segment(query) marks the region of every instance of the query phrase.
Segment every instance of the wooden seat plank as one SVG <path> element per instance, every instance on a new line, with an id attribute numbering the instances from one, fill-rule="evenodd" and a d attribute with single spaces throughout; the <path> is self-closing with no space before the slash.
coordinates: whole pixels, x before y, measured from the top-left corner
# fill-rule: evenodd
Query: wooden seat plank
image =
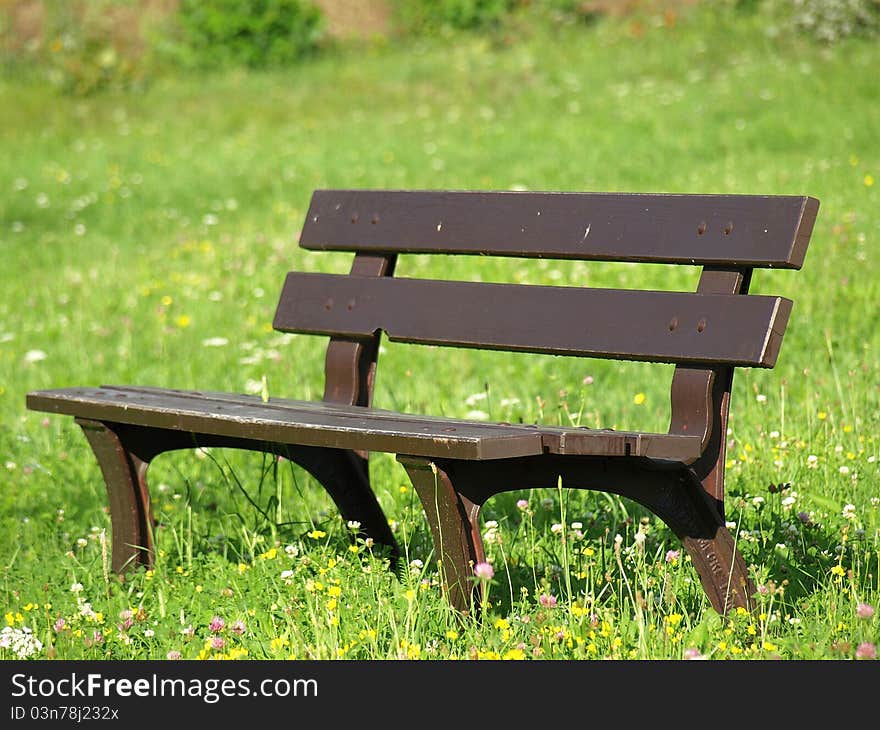
<path id="1" fill-rule="evenodd" d="M 263 441 L 335 448 L 408 453 L 416 455 L 479 460 L 540 454 L 542 450 L 541 436 L 537 429 L 401 414 L 393 418 L 375 415 L 370 408 L 355 406 L 319 409 L 309 402 L 276 399 L 264 404 L 260 398 L 221 399 L 188 395 L 157 389 L 153 392 L 104 388 L 64 388 L 31 392 L 26 399 L 29 408 L 102 421 Z"/>
<path id="2" fill-rule="evenodd" d="M 423 455 L 481 459 L 548 453 L 601 456 L 641 456 L 687 462 L 700 456 L 699 437 L 665 434 L 497 423 L 403 413 L 374 408 L 275 398 L 264 403 L 258 396 L 212 391 L 190 391 L 143 386 L 102 386 L 98 388 L 69 388 L 35 391 L 28 395 L 28 408 L 100 420 L 226 436 L 243 436 L 243 427 L 255 430 L 248 437 L 274 441 L 327 446 L 343 432 L 350 441 L 336 448 L 355 448 Z M 265 428 L 290 427 L 292 422 L 315 433 L 308 444 L 297 430 L 267 434 Z M 212 426 L 199 420 L 211 412 L 228 426 Z M 427 453 L 415 454 L 408 439 L 424 442 L 418 449 Z M 319 433 L 326 433 L 327 443 L 322 442 Z M 182 417 L 168 420 L 171 413 Z"/>

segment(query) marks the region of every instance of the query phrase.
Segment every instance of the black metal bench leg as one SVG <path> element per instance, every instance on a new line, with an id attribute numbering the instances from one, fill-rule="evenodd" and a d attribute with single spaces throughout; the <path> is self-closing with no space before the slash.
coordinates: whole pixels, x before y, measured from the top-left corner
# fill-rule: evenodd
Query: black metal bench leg
<path id="1" fill-rule="evenodd" d="M 399 549 L 385 515 L 370 486 L 368 460 L 354 451 L 319 447 L 277 445 L 277 453 L 281 454 L 306 470 L 320 483 L 334 501 L 343 519 L 360 523 L 359 534 L 389 548 L 391 568 L 395 568 L 399 557 Z"/>
<path id="2" fill-rule="evenodd" d="M 117 432 L 109 424 L 77 418 L 76 422 L 83 430 L 102 472 L 107 491 L 111 518 L 112 548 L 111 563 L 113 571 L 120 573 L 129 568 L 140 565 L 151 566 L 154 559 L 153 522 L 150 499 L 146 478 L 149 459 L 136 454 L 131 449 L 122 432 Z"/>
<path id="3" fill-rule="evenodd" d="M 478 521 L 480 506 L 458 492 L 446 472 L 430 460 L 421 458 L 398 456 L 398 460 L 404 466 L 421 501 L 431 529 L 443 585 L 448 600 L 454 608 L 465 614 L 478 607 L 484 598 L 481 594 L 481 586 L 474 578 L 474 565 L 485 560 L 485 556 Z"/>
<path id="4" fill-rule="evenodd" d="M 737 607 L 753 610 L 755 589 L 746 565 L 716 506 L 716 500 L 705 491 L 697 475 L 693 471 L 659 466 L 648 461 L 612 458 L 596 459 L 546 455 L 542 456 L 484 461 L 439 460 L 439 465 L 428 460 L 399 456 L 420 496 L 433 532 L 435 544 L 446 568 L 450 600 L 456 608 L 469 608 L 474 563 L 484 559 L 481 540 L 476 521 L 478 506 L 499 492 L 530 488 L 555 488 L 560 478 L 565 487 L 606 491 L 629 498 L 643 505 L 671 528 L 691 557 L 703 588 L 713 608 L 724 616 Z"/>
<path id="5" fill-rule="evenodd" d="M 90 444 L 102 472 L 107 489 L 112 529 L 112 569 L 117 572 L 139 565 L 152 566 L 154 561 L 153 521 L 147 479 L 147 470 L 152 459 L 164 452 L 198 447 L 225 447 L 267 452 L 285 456 L 312 474 L 334 500 L 343 519 L 360 523 L 359 536 L 368 537 L 389 548 L 392 568 L 396 566 L 399 550 L 383 511 L 370 487 L 367 459 L 349 450 L 285 445 L 164 429 L 123 425 L 76 418 Z"/>
<path id="6" fill-rule="evenodd" d="M 666 480 L 649 490 L 638 490 L 634 493 L 624 489 L 619 492 L 635 499 L 650 509 L 674 531 L 691 557 L 705 592 L 715 610 L 724 615 L 739 607 L 750 611 L 754 608 L 753 599 L 756 589 L 748 573 L 748 568 L 711 496 L 707 494 L 696 477 L 686 473 L 675 479 Z"/>

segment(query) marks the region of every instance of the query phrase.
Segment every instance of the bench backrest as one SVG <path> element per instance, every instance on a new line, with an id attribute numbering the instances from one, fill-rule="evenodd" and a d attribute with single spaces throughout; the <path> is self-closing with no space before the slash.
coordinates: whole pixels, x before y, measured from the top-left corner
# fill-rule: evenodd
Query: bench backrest
<path id="1" fill-rule="evenodd" d="M 302 248 L 356 253 L 350 275 L 289 272 L 273 322 L 277 330 L 330 336 L 325 399 L 366 405 L 370 403 L 379 335 L 383 330 L 391 341 L 674 363 L 678 366 L 673 381 L 673 431 L 712 430 L 712 411 L 725 417 L 733 366 L 774 367 L 791 308 L 790 300 L 775 296 L 746 296 L 753 268 L 801 268 L 818 209 L 818 200 L 806 196 L 783 196 L 432 191 L 315 190 L 300 238 Z M 697 265 L 704 267 L 697 292 L 581 288 L 393 278 L 397 254 L 457 254 Z"/>

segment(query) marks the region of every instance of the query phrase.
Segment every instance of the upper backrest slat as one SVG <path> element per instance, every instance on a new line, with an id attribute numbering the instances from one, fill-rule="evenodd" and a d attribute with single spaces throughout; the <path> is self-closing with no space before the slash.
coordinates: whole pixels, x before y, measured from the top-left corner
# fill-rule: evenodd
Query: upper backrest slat
<path id="1" fill-rule="evenodd" d="M 316 190 L 300 236 L 300 245 L 306 249 L 389 253 L 479 254 L 524 257 L 800 269 L 818 210 L 818 200 L 803 196 L 785 196 L 506 192 L 364 190 Z"/>
<path id="2" fill-rule="evenodd" d="M 392 341 L 489 349 L 690 364 L 722 364 L 764 367 L 774 367 L 792 304 L 782 297 L 558 287 L 290 272 L 286 279 L 273 324 L 277 330 L 357 339 L 367 337 L 382 329 Z"/>

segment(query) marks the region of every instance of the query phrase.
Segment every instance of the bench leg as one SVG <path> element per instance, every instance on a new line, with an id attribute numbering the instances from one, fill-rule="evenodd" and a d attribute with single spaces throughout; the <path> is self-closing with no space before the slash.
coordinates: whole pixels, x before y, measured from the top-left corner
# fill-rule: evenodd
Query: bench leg
<path id="1" fill-rule="evenodd" d="M 108 494 L 112 532 L 112 569 L 117 572 L 139 565 L 152 566 L 154 559 L 153 521 L 147 479 L 147 470 L 152 459 L 164 452 L 198 447 L 225 447 L 272 453 L 289 459 L 309 472 L 323 486 L 337 506 L 343 519 L 361 523 L 359 534 L 389 548 L 391 567 L 395 568 L 399 555 L 399 550 L 384 513 L 370 487 L 367 460 L 352 451 L 270 443 L 156 428 L 136 427 L 77 418 L 77 422 L 83 430 L 101 469 Z"/>
<path id="2" fill-rule="evenodd" d="M 618 494 L 642 504 L 671 528 L 691 557 L 705 592 L 714 609 L 724 616 L 737 607 L 752 610 L 755 587 L 748 574 L 748 569 L 729 532 L 712 496 L 706 493 L 697 475 L 687 470 L 657 466 L 646 460 L 635 462 L 629 459 L 564 457 L 546 455 L 491 461 L 428 460 L 399 456 L 421 498 L 446 575 L 450 600 L 457 609 L 470 607 L 474 562 L 484 560 L 482 545 L 476 520 L 479 506 L 495 494 L 530 488 L 556 488 L 559 478 L 567 488 L 599 490 Z"/>
<path id="3" fill-rule="evenodd" d="M 107 491 L 110 511 L 112 540 L 112 569 L 118 573 L 139 565 L 152 566 L 154 557 L 153 546 L 153 521 L 146 475 L 150 456 L 136 454 L 127 442 L 121 429 L 118 433 L 109 424 L 83 419 L 76 419 L 90 444 L 103 475 Z"/>
<path id="4" fill-rule="evenodd" d="M 421 458 L 398 456 L 400 462 L 406 470 L 423 506 L 431 529 L 443 585 L 450 604 L 464 614 L 479 606 L 483 599 L 480 586 L 474 579 L 474 566 L 485 559 L 484 551 L 478 521 L 479 506 L 457 491 L 448 474 L 434 462 Z"/>
<path id="5" fill-rule="evenodd" d="M 698 478 L 685 474 L 677 480 L 664 480 L 658 487 L 650 490 L 638 489 L 631 491 L 624 488 L 619 491 L 624 496 L 629 496 L 650 509 L 673 530 L 690 556 L 703 588 L 713 607 L 719 614 L 726 615 L 733 609 L 742 608 L 750 611 L 754 608 L 753 599 L 756 589 L 748 573 L 748 568 L 711 496 L 706 493 Z"/>
<path id="6" fill-rule="evenodd" d="M 399 549 L 385 515 L 370 486 L 368 460 L 354 451 L 316 447 L 277 445 L 276 452 L 307 470 L 324 488 L 331 497 L 339 510 L 343 520 L 360 522 L 359 534 L 389 548 L 391 568 L 395 569 L 399 556 Z"/>

